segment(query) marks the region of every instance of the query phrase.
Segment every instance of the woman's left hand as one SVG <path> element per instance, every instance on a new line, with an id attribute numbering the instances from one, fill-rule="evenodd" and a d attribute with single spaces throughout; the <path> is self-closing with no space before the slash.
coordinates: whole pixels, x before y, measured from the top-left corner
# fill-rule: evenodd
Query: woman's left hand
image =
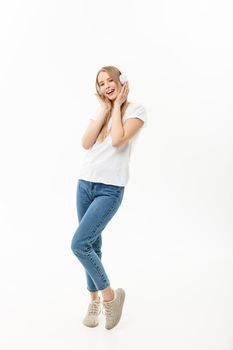
<path id="1" fill-rule="evenodd" d="M 117 97 L 114 102 L 114 106 L 119 106 L 119 107 L 124 103 L 127 98 L 129 92 L 129 88 L 128 81 L 126 81 L 122 87 Z"/>

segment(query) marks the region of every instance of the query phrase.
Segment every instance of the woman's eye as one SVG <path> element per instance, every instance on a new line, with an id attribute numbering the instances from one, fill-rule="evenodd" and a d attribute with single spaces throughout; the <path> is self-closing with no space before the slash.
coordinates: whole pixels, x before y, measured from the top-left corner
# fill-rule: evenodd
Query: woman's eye
<path id="1" fill-rule="evenodd" d="M 105 85 L 103 83 L 98 85 L 100 86 L 100 87 Z M 109 82 L 112 82 L 113 80 L 114 79 L 109 79 Z"/>

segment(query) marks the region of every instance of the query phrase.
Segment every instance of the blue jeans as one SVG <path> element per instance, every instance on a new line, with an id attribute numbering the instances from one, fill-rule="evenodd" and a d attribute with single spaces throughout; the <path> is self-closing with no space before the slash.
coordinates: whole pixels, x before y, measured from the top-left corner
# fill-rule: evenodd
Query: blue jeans
<path id="1" fill-rule="evenodd" d="M 124 186 L 119 186 L 87 181 L 78 179 L 76 202 L 79 225 L 72 239 L 71 248 L 73 252 L 82 264 L 85 270 L 87 282 L 87 288 L 91 293 L 106 288 L 110 285 L 110 282 L 101 261 L 102 231 L 117 211 L 122 201 L 124 192 Z"/>

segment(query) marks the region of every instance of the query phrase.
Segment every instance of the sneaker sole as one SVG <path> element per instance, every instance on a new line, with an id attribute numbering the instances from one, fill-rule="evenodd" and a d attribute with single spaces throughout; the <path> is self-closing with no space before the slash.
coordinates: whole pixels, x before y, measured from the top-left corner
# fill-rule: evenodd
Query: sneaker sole
<path id="1" fill-rule="evenodd" d="M 84 325 L 88 327 L 93 328 L 99 325 L 99 321 L 98 323 L 94 325 L 90 325 L 86 324 L 83 322 L 83 326 Z"/>

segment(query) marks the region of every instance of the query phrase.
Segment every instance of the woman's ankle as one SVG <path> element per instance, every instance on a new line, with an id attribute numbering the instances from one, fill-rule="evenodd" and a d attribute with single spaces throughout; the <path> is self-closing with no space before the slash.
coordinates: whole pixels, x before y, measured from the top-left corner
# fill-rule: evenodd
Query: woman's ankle
<path id="1" fill-rule="evenodd" d="M 102 289 L 103 300 L 104 302 L 108 302 L 114 300 L 115 296 L 114 290 L 110 287 L 107 288 L 103 290 Z"/>
<path id="2" fill-rule="evenodd" d="M 90 298 L 91 296 L 91 302 L 94 301 L 100 301 L 100 295 L 99 297 L 98 292 L 91 292 Z"/>

